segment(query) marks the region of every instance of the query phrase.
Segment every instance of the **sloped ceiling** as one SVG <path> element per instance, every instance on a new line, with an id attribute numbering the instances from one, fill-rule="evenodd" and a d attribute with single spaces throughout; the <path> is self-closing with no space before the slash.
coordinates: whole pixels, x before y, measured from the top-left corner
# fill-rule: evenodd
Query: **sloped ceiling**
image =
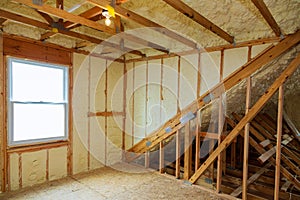
<path id="1" fill-rule="evenodd" d="M 183 0 L 183 2 L 202 15 L 229 34 L 234 37 L 235 43 L 263 38 L 275 37 L 274 33 L 251 0 Z M 201 47 L 208 47 L 229 44 L 226 41 L 175 9 L 162 0 L 153 0 L 149 1 L 141 0 L 129 0 L 125 3 L 121 4 L 122 7 L 127 9 L 180 34 L 187 38 L 196 42 Z M 274 0 L 266 0 L 264 1 L 281 30 L 282 34 L 289 34 L 293 33 L 300 28 L 300 0 L 284 0 L 280 1 Z M 190 49 L 187 46 L 154 31 L 142 30 L 137 30 L 137 28 L 142 28 L 143 26 L 131 20 L 122 18 L 121 21 L 124 26 L 125 31 L 132 31 L 133 34 L 137 34 L 141 37 L 163 46 L 175 52 Z M 41 34 L 47 32 L 43 29 L 30 27 L 12 21 L 8 21 L 4 23 L 2 28 L 4 32 L 25 36 L 39 40 Z M 14 2 L 10 0 L 1 0 L 0 5 L 2 9 L 44 22 L 46 22 L 34 9 Z M 70 48 L 76 47 L 76 43 L 83 41 L 82 40 L 57 34 L 46 40 Z M 64 9 L 68 10 L 77 5 L 82 5 L 72 13 L 77 15 L 93 7 L 94 6 L 81 0 L 64 0 Z M 110 35 L 85 26 L 81 26 L 72 30 L 81 33 L 102 39 L 108 39 Z M 56 0 L 46 0 L 44 3 L 55 7 Z M 92 49 L 94 45 L 82 49 Z M 130 46 L 130 41 L 124 44 Z M 103 19 L 98 21 L 103 24 Z M 55 21 L 59 19 L 54 17 Z"/>

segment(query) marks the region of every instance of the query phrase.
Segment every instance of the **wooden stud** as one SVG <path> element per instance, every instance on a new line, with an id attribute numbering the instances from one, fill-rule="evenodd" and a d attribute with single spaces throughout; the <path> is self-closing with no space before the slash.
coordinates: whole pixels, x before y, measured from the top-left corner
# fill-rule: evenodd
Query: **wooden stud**
<path id="1" fill-rule="evenodd" d="M 148 60 L 146 63 L 146 81 L 145 79 L 146 85 L 146 91 L 145 106 L 145 134 L 144 136 L 146 139 L 147 135 L 147 125 L 148 109 L 148 105 L 147 107 L 148 103 Z M 149 152 L 148 150 L 145 154 L 145 168 L 149 168 L 149 161 L 150 157 Z"/>
<path id="2" fill-rule="evenodd" d="M 135 122 L 134 124 L 135 118 L 135 114 L 134 116 L 135 108 L 134 110 L 135 106 L 135 95 L 133 91 L 132 98 L 132 147 L 134 144 L 134 132 L 135 128 L 134 130 Z M 134 92 L 135 88 L 135 61 L 133 64 L 133 70 L 132 68 L 133 74 L 133 80 L 132 87 Z"/>
<path id="3" fill-rule="evenodd" d="M 68 101 L 69 105 L 68 112 L 68 133 L 69 131 L 68 138 L 67 157 L 67 167 L 68 175 L 73 175 L 73 54 L 71 54 L 71 59 L 70 57 L 71 63 L 71 64 L 69 67 L 69 82 Z"/>
<path id="4" fill-rule="evenodd" d="M 108 96 L 107 98 L 108 92 L 108 62 L 106 59 L 106 62 L 105 67 L 106 65 L 105 74 L 105 112 L 109 111 L 108 110 Z M 108 134 L 108 126 L 107 122 L 108 124 L 107 116 L 105 116 L 105 167 L 107 164 L 107 141 L 108 139 L 107 140 Z"/>
<path id="5" fill-rule="evenodd" d="M 179 105 L 180 99 L 180 82 L 181 66 L 181 58 L 182 57 L 178 56 L 178 62 L 177 77 L 177 89 L 178 87 L 177 92 L 177 113 L 180 113 L 180 103 Z"/>
<path id="6" fill-rule="evenodd" d="M 178 179 L 180 178 L 180 160 L 181 156 L 180 141 L 180 134 L 178 130 L 176 133 L 176 165 L 175 163 L 176 167 L 175 177 Z"/>
<path id="7" fill-rule="evenodd" d="M 122 135 L 122 152 L 123 150 L 122 156 L 122 160 L 125 161 L 125 157 L 126 141 L 126 110 L 127 104 L 126 100 L 127 84 L 127 69 L 126 62 L 124 62 L 123 69 L 123 114 L 124 112 L 123 118 Z M 126 59 L 124 55 L 124 60 Z"/>
<path id="8" fill-rule="evenodd" d="M 46 180 L 49 181 L 49 149 L 46 149 Z"/>
<path id="9" fill-rule="evenodd" d="M 258 9 L 262 15 L 274 32 L 276 36 L 280 36 L 281 35 L 281 31 L 280 28 L 274 18 L 264 2 L 265 1 L 259 0 L 251 0 Z"/>
<path id="10" fill-rule="evenodd" d="M 231 168 L 235 169 L 236 165 L 236 144 L 238 143 L 235 142 L 231 144 L 231 159 L 230 164 Z"/>
<path id="11" fill-rule="evenodd" d="M 133 151 L 137 153 L 145 151 L 152 148 L 159 143 L 161 139 L 165 138 L 175 133 L 175 131 L 182 127 L 179 123 L 180 115 L 190 112 L 195 112 L 200 109 L 206 104 L 203 99 L 212 94 L 217 98 L 225 87 L 225 92 L 231 88 L 239 82 L 250 75 L 265 64 L 276 58 L 288 49 L 292 47 L 299 42 L 300 38 L 300 31 L 297 31 L 296 33 L 288 37 L 287 37 L 275 46 L 271 46 L 261 53 L 256 56 L 249 62 L 244 65 L 238 70 L 225 79 L 224 79 L 222 83 L 218 84 L 213 88 L 209 91 L 202 95 L 202 96 L 192 103 L 181 112 L 176 115 L 156 131 L 155 131 L 145 140 L 140 141 L 139 143 L 132 147 L 129 151 Z M 172 128 L 172 132 L 167 134 L 165 132 L 165 128 L 170 127 Z M 147 140 L 151 140 L 152 144 L 148 148 L 145 144 Z"/>
<path id="12" fill-rule="evenodd" d="M 188 180 L 191 175 L 191 165 L 192 167 L 191 158 L 191 149 L 191 139 L 190 126 L 190 122 L 187 122 L 185 125 L 185 130 L 184 147 L 184 173 L 183 178 L 186 180 Z"/>
<path id="13" fill-rule="evenodd" d="M 197 76 L 197 98 L 199 98 L 201 89 L 201 53 L 199 53 L 198 56 L 198 66 L 197 73 L 198 71 Z"/>
<path id="14" fill-rule="evenodd" d="M 90 98 L 91 92 L 91 58 L 92 57 L 88 56 L 88 63 L 89 61 L 88 70 L 88 112 L 91 112 L 91 96 Z M 89 117 L 88 118 L 88 124 L 87 141 L 87 166 L 89 171 L 90 169 L 90 148 L 91 144 L 90 140 L 91 134 L 91 121 Z"/>
<path id="15" fill-rule="evenodd" d="M 160 173 L 164 173 L 164 142 L 162 141 L 161 143 L 160 141 L 159 150 L 160 159 L 159 164 L 159 169 Z"/>
<path id="16" fill-rule="evenodd" d="M 196 145 L 195 152 L 196 150 L 195 155 L 195 171 L 197 171 L 200 166 L 200 154 L 201 156 L 200 149 L 201 149 L 200 146 L 201 145 L 200 142 L 201 123 L 201 111 L 200 109 L 197 113 L 196 120 L 196 132 L 195 130 L 196 138 Z"/>
<path id="17" fill-rule="evenodd" d="M 218 155 L 220 153 L 225 149 L 227 148 L 227 147 L 239 133 L 247 123 L 251 121 L 259 112 L 267 102 L 273 95 L 277 90 L 293 73 L 298 67 L 300 63 L 300 54 L 297 55 L 297 56 L 282 73 L 262 96 L 249 111 L 237 125 L 227 136 L 214 152 L 209 157 L 201 166 L 189 180 L 193 184 L 203 173 L 207 168 L 210 164 L 211 165 Z"/>
<path id="18" fill-rule="evenodd" d="M 248 171 L 248 167 L 249 149 L 249 129 L 250 123 L 247 123 L 244 130 L 244 148 L 243 153 L 244 151 L 243 160 L 243 170 L 242 197 L 245 200 L 247 199 L 247 189 Z M 246 96 L 246 103 L 245 108 L 246 106 L 245 114 L 248 114 L 251 104 L 251 93 L 252 81 L 250 75 L 247 79 Z M 251 45 L 248 49 L 248 63 L 251 59 L 251 49 L 252 49 Z"/>
<path id="19" fill-rule="evenodd" d="M 233 43 L 234 41 L 234 37 L 230 35 L 219 27 L 200 14 L 192 8 L 185 4 L 184 2 L 176 0 L 164 0 L 165 2 L 177 10 L 182 13 L 186 16 L 190 18 L 204 27 L 208 30 L 217 35 L 225 40 L 230 43 Z"/>
<path id="20" fill-rule="evenodd" d="M 7 147 L 6 120 L 6 115 L 1 113 L 0 118 L 0 140 L 2 140 L 0 147 L 1 163 L 0 161 L 1 177 L 1 191 L 4 192 L 6 191 L 7 180 L 8 174 L 7 159 L 6 145 Z M 5 57 L 3 56 L 4 52 L 3 47 L 3 36 L 1 32 L 0 35 L 0 112 L 2 113 L 6 113 L 6 66 Z"/>
<path id="21" fill-rule="evenodd" d="M 18 170 L 19 174 L 18 172 L 19 178 L 19 187 L 21 190 L 22 186 L 22 155 L 20 152 L 18 155 L 18 166 L 19 172 Z"/>
<path id="22" fill-rule="evenodd" d="M 283 101 L 284 96 L 283 87 L 282 84 L 279 88 L 278 107 L 278 111 L 277 130 L 277 138 L 276 153 L 276 157 L 275 176 L 275 180 L 274 195 L 274 199 L 277 200 L 279 199 L 279 195 L 280 179 L 280 170 L 281 152 L 281 147 L 282 129 L 282 124 L 283 106 Z"/>
<path id="23" fill-rule="evenodd" d="M 223 119 L 224 116 L 223 109 L 222 95 L 220 95 L 219 100 L 219 104 L 218 123 L 218 144 L 219 146 L 222 141 L 223 127 L 224 122 Z M 217 177 L 216 192 L 219 193 L 221 192 L 222 172 L 222 161 L 225 153 L 225 157 L 226 155 L 226 150 L 218 155 L 217 166 Z M 224 50 L 222 50 L 221 53 L 220 64 L 220 68 L 219 81 L 222 82 L 223 78 L 224 59 Z M 225 164 L 226 166 L 226 163 Z"/>

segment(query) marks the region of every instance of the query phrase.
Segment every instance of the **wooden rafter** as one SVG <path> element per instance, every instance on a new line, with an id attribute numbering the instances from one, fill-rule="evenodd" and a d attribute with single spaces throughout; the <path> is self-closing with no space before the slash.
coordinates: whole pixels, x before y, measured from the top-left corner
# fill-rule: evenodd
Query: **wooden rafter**
<path id="1" fill-rule="evenodd" d="M 4 18 L 0 18 L 0 27 L 3 26 L 3 24 L 8 20 Z"/>
<path id="2" fill-rule="evenodd" d="M 89 20 L 83 17 L 75 15 L 63 10 L 59 9 L 46 5 L 44 5 L 40 6 L 33 3 L 29 0 L 13 0 L 16 2 L 21 3 L 28 6 L 36 9 L 40 11 L 41 12 L 54 16 L 76 23 L 80 23 L 81 24 L 95 29 L 101 31 L 111 34 L 115 34 L 115 30 L 109 27 L 98 23 L 94 21 Z"/>
<path id="3" fill-rule="evenodd" d="M 146 138 L 145 138 L 128 150 L 132 152 L 139 153 L 145 152 L 147 150 L 152 148 L 156 145 L 162 140 L 168 137 L 173 134 L 183 126 L 180 123 L 180 118 L 189 112 L 195 112 L 199 109 L 208 104 L 210 102 L 204 102 L 205 98 L 213 96 L 215 98 L 217 98 L 223 90 L 227 91 L 242 80 L 247 77 L 260 68 L 264 65 L 268 63 L 279 56 L 287 50 L 299 43 L 300 39 L 300 31 L 297 31 L 296 33 L 287 37 L 276 45 L 277 46 L 272 46 L 261 53 L 255 57 L 250 61 L 237 70 L 232 74 L 196 100 L 187 107 L 177 114 L 171 119 L 157 130 L 152 133 Z M 169 133 L 166 133 L 165 128 L 170 128 L 173 130 Z M 152 143 L 149 147 L 145 146 L 147 141 L 151 141 Z"/>
<path id="4" fill-rule="evenodd" d="M 23 23 L 29 25 L 41 28 L 48 30 L 52 30 L 52 27 L 48 24 L 35 20 L 19 15 L 6 11 L 0 9 L 0 17 L 11 20 Z M 72 37 L 78 38 L 80 39 L 89 41 L 96 44 L 100 44 L 107 46 L 112 47 L 116 49 L 120 50 L 120 46 L 116 44 L 105 41 L 104 41 L 100 39 L 85 35 L 75 32 L 62 30 L 58 30 L 58 33 Z M 125 47 L 124 46 L 123 50 L 128 52 L 132 52 L 134 54 L 142 56 L 144 55 L 139 52 Z"/>
<path id="5" fill-rule="evenodd" d="M 277 36 L 279 37 L 281 35 L 281 31 L 279 25 L 277 23 L 269 10 L 263 0 L 252 0 L 252 1 L 257 8 L 260 12 L 269 25 L 272 29 L 276 35 Z"/>
<path id="6" fill-rule="evenodd" d="M 173 39 L 182 43 L 194 49 L 198 48 L 197 47 L 197 44 L 194 42 L 182 36 L 177 33 L 166 28 L 156 23 L 137 14 L 120 6 L 116 5 L 115 7 L 115 11 L 116 15 L 118 15 L 124 18 L 126 18 L 134 21 L 147 27 L 155 27 L 160 29 L 154 29 L 157 31 L 168 36 Z M 101 8 L 106 8 L 107 2 L 108 1 L 102 0 L 88 0 L 86 1 L 96 6 L 98 6 Z"/>
<path id="7" fill-rule="evenodd" d="M 230 43 L 234 43 L 234 37 L 229 34 L 216 25 L 206 18 L 192 8 L 190 7 L 180 0 L 162 0 L 174 8 L 188 17 L 201 25 L 207 29 L 225 40 Z"/>
<path id="8" fill-rule="evenodd" d="M 46 14 L 42 12 L 36 11 L 50 24 L 52 24 L 54 21 L 52 17 L 47 14 Z"/>
<path id="9" fill-rule="evenodd" d="M 275 93 L 278 89 L 293 73 L 298 67 L 300 64 L 300 54 L 297 55 L 297 56 L 290 64 L 281 74 L 274 82 L 264 94 L 253 106 L 249 111 L 236 126 L 228 135 L 224 140 L 215 150 L 206 160 L 189 180 L 193 184 L 203 173 L 208 167 L 216 158 L 220 153 L 230 145 L 233 140 L 240 132 L 245 126 L 245 125 L 253 119 L 268 101 Z"/>

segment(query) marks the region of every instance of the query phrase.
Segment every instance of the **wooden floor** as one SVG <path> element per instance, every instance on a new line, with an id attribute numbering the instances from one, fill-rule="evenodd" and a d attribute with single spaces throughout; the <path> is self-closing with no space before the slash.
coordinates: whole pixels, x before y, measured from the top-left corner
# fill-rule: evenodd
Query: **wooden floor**
<path id="1" fill-rule="evenodd" d="M 139 169 L 138 167 L 125 164 L 120 164 L 116 167 L 112 168 L 106 167 L 87 173 L 70 177 L 29 188 L 14 192 L 4 194 L 0 194 L 0 199 L 29 200 L 42 200 L 75 199 L 82 199 L 86 200 L 97 199 L 131 200 L 156 199 L 176 199 L 180 200 L 185 199 L 191 199 L 212 200 L 221 199 L 213 194 L 202 190 L 196 187 L 185 184 L 181 181 L 174 179 L 168 178 L 153 171 L 149 171 L 144 169 Z M 123 169 L 121 171 L 117 169 Z"/>

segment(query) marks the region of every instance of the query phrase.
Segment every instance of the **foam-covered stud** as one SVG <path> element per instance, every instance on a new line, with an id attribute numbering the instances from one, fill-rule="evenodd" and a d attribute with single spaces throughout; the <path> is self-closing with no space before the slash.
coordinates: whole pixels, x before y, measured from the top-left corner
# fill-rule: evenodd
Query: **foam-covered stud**
<path id="1" fill-rule="evenodd" d="M 173 129 L 169 126 L 166 128 L 165 129 L 166 133 L 170 133 L 172 130 Z"/>
<path id="2" fill-rule="evenodd" d="M 147 148 L 148 147 L 153 143 L 151 141 L 147 141 L 146 144 Z"/>
<path id="3" fill-rule="evenodd" d="M 187 123 L 190 119 L 191 120 L 195 118 L 195 115 L 191 112 L 187 113 L 187 114 L 180 118 L 180 122 L 183 124 Z"/>

